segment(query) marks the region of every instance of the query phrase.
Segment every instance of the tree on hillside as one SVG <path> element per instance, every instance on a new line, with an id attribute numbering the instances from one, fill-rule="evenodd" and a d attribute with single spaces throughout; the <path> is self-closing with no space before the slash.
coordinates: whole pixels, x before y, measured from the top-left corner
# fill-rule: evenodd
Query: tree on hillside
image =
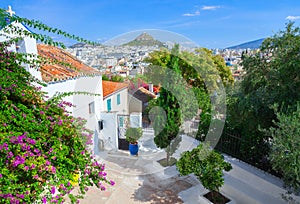
<path id="1" fill-rule="evenodd" d="M 272 164 L 272 167 L 283 175 L 283 179 L 289 192 L 300 193 L 300 159 L 300 123 L 299 125 L 300 117 L 300 107 L 299 102 L 295 111 L 284 113 L 280 113 L 276 107 L 275 110 L 278 121 L 274 121 L 276 127 L 271 127 L 266 133 L 272 137 L 272 143 L 270 155 L 270 159 Z"/>
<path id="2" fill-rule="evenodd" d="M 180 69 L 181 75 L 190 88 L 193 90 L 193 94 L 198 101 L 198 108 L 202 110 L 201 113 L 201 121 L 199 125 L 199 130 L 197 134 L 197 138 L 201 140 L 205 140 L 205 136 L 208 131 L 212 119 L 211 114 L 211 99 L 214 98 L 215 94 L 218 90 L 220 85 L 218 83 L 219 80 L 223 82 L 224 85 L 228 85 L 232 83 L 233 79 L 229 68 L 225 65 L 225 61 L 219 56 L 213 56 L 211 52 L 204 48 L 198 48 L 195 53 L 187 51 L 183 51 L 179 53 L 178 58 L 179 56 L 178 63 Z M 147 60 L 147 62 L 151 63 L 151 66 L 147 67 L 145 75 L 151 79 L 160 79 L 161 77 L 166 75 L 167 65 L 171 58 L 172 57 L 169 51 L 165 49 L 161 50 L 152 52 Z"/>
<path id="3" fill-rule="evenodd" d="M 8 51 L 7 48 L 20 40 L 20 36 L 1 43 L 0 44 L 0 187 L 0 203 L 62 203 L 65 195 L 68 195 L 73 188 L 74 183 L 79 183 L 79 196 L 83 194 L 87 191 L 87 186 L 97 185 L 101 190 L 105 190 L 103 183 L 115 184 L 106 178 L 105 165 L 97 162 L 86 147 L 84 142 L 89 142 L 89 138 L 84 136 L 89 136 L 89 132 L 84 127 L 83 121 L 74 118 L 66 111 L 66 107 L 72 105 L 61 100 L 62 95 L 48 100 L 44 100 L 46 96 L 39 88 L 33 85 L 43 85 L 43 83 L 37 80 L 26 71 L 22 64 L 27 64 L 36 69 L 48 60 L 27 54 Z M 53 45 L 63 45 L 54 41 L 49 37 L 33 33 L 26 32 L 26 30 L 21 30 L 12 23 L 7 25 L 7 21 L 2 21 L 7 18 L 11 22 L 16 21 L 46 31 L 52 32 L 76 39 L 81 40 L 81 38 L 68 34 L 58 29 L 51 28 L 39 22 L 22 18 L 15 16 L 9 16 L 4 9 L 0 9 L 1 26 L 7 26 L 2 30 L 21 36 L 26 36 L 33 37 L 45 43 Z M 76 202 L 77 197 L 70 195 L 72 202 Z"/>
<path id="4" fill-rule="evenodd" d="M 176 164 L 177 169 L 181 175 L 185 176 L 193 173 L 206 189 L 210 190 L 212 197 L 212 202 L 217 203 L 226 203 L 218 198 L 218 193 L 220 189 L 224 183 L 224 175 L 223 171 L 229 171 L 233 168 L 230 163 L 225 161 L 223 155 L 211 149 L 208 143 L 202 143 L 192 150 L 184 152 L 179 160 Z"/>
<path id="5" fill-rule="evenodd" d="M 170 157 L 171 150 L 169 146 L 174 138 L 175 139 L 178 136 L 179 128 L 181 124 L 181 108 L 178 99 L 174 95 L 174 93 L 178 93 L 182 92 L 179 86 L 176 85 L 180 79 L 181 75 L 178 62 L 180 61 L 178 56 L 179 52 L 179 45 L 175 45 L 175 46 L 172 50 L 170 60 L 167 65 L 168 68 L 174 71 L 175 74 L 171 75 L 167 73 L 164 77 L 168 83 L 163 84 L 166 85 L 161 88 L 159 97 L 156 101 L 155 105 L 161 107 L 166 113 L 166 122 L 163 129 L 159 128 L 161 125 L 162 120 L 165 120 L 162 116 L 163 115 L 158 115 L 155 120 L 154 126 L 155 136 L 154 141 L 156 145 L 160 148 L 166 148 L 167 157 L 166 159 L 168 164 Z M 160 132 L 156 131 L 160 130 Z"/>
<path id="6" fill-rule="evenodd" d="M 297 103 L 300 99 L 300 75 L 299 71 L 300 63 L 300 58 L 299 54 L 300 46 L 300 31 L 298 27 L 294 27 L 293 23 L 288 23 L 285 30 L 279 32 L 272 37 L 266 39 L 263 43 L 258 53 L 254 54 L 244 54 L 244 58 L 242 64 L 246 72 L 244 79 L 241 83 L 240 87 L 228 97 L 230 102 L 228 105 L 229 114 L 228 115 L 228 126 L 235 131 L 240 133 L 248 143 L 242 147 L 241 152 L 246 159 L 252 158 L 253 163 L 262 164 L 266 159 L 269 152 L 270 141 L 270 137 L 263 134 L 258 127 L 267 129 L 274 125 L 272 121 L 277 119 L 276 115 L 271 107 L 277 103 L 284 114 L 289 106 L 294 111 Z"/>

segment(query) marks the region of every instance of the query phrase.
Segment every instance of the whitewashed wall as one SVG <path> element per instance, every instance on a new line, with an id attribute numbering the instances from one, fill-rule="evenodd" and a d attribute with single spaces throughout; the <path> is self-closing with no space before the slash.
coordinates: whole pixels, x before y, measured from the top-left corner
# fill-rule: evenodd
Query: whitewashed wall
<path id="1" fill-rule="evenodd" d="M 99 139 L 103 141 L 104 145 L 104 149 L 109 150 L 117 150 L 118 148 L 118 140 L 117 117 L 117 113 L 115 112 L 111 112 L 107 113 L 103 112 L 102 114 L 101 112 L 101 118 L 103 121 L 103 128 L 100 132 Z"/>
<path id="2" fill-rule="evenodd" d="M 142 113 L 142 101 L 141 101 L 129 94 L 129 100 L 128 98 L 129 108 L 129 113 L 138 112 Z"/>
<path id="3" fill-rule="evenodd" d="M 110 99 L 111 99 L 111 111 L 116 112 L 117 112 L 120 114 L 129 114 L 128 96 L 128 89 L 126 88 L 124 89 L 119 91 L 112 94 L 112 95 L 105 97 L 104 101 L 103 108 L 104 111 L 108 111 L 107 106 L 107 100 Z M 120 94 L 120 103 L 121 104 L 117 105 L 117 95 Z"/>
<path id="4" fill-rule="evenodd" d="M 43 88 L 43 92 L 44 91 L 48 92 L 48 97 L 53 97 L 56 93 L 77 92 L 87 92 L 93 94 L 100 94 L 100 96 L 81 94 L 75 94 L 70 96 L 64 97 L 64 100 L 72 103 L 76 107 L 70 107 L 66 109 L 71 112 L 74 117 L 81 117 L 87 119 L 87 128 L 94 130 L 98 130 L 98 120 L 100 120 L 100 113 L 103 109 L 102 82 L 102 76 L 94 76 L 86 77 L 82 76 L 74 79 L 70 79 L 65 81 L 53 82 L 49 83 L 48 86 Z M 94 102 L 94 107 L 95 113 L 89 113 L 89 104 Z"/>

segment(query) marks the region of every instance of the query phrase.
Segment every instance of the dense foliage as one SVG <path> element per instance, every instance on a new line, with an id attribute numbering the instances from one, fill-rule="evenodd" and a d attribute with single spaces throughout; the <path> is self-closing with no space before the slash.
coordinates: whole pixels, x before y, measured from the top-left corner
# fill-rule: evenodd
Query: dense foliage
<path id="1" fill-rule="evenodd" d="M 210 126 L 212 119 L 212 111 L 221 112 L 220 109 L 216 108 L 218 101 L 214 100 L 217 92 L 221 97 L 222 93 L 220 88 L 222 85 L 227 86 L 233 83 L 233 79 L 229 67 L 226 66 L 224 59 L 220 56 L 213 55 L 212 52 L 204 48 L 198 48 L 195 52 L 183 51 L 176 53 L 177 61 L 177 71 L 181 76 L 177 82 L 168 78 L 162 79 L 162 81 L 171 81 L 176 83 L 170 85 L 166 83 L 166 86 L 170 86 L 179 87 L 179 90 L 192 90 L 184 97 L 185 99 L 180 102 L 181 108 L 186 108 L 181 112 L 184 112 L 185 119 L 189 119 L 195 117 L 195 112 L 198 113 L 197 109 L 201 109 L 200 116 L 201 120 L 199 126 L 199 130 L 196 134 L 197 139 L 204 140 Z M 174 69 L 170 65 L 171 58 L 173 58 L 172 53 L 165 49 L 160 49 L 162 50 L 152 52 L 147 60 L 145 60 L 151 64 L 145 71 L 145 75 L 153 82 L 157 79 L 161 79 L 161 76 L 167 76 L 168 72 L 168 69 Z M 194 99 L 197 101 L 198 107 L 194 107 Z M 211 99 L 215 103 L 213 108 Z M 187 87 L 178 86 L 182 84 Z M 182 83 L 183 80 L 186 84 Z M 172 104 L 174 107 L 175 103 Z"/>
<path id="2" fill-rule="evenodd" d="M 220 187 L 224 184 L 223 171 L 228 171 L 232 169 L 231 164 L 225 161 L 223 156 L 217 152 L 211 149 L 207 143 L 202 143 L 191 151 L 184 152 L 179 160 L 176 164 L 177 168 L 181 175 L 187 175 L 193 173 L 197 177 L 204 187 L 212 192 L 219 191 Z"/>
<path id="3" fill-rule="evenodd" d="M 285 31 L 280 31 L 272 37 L 265 40 L 262 45 L 259 52 L 251 54 L 244 55 L 242 64 L 246 72 L 244 78 L 239 87 L 235 87 L 232 92 L 228 92 L 227 96 L 228 100 L 227 128 L 231 131 L 241 134 L 244 142 L 240 149 L 241 157 L 254 164 L 265 167 L 269 166 L 268 158 L 272 137 L 271 135 L 266 135 L 258 129 L 267 129 L 275 125 L 271 122 L 278 119 L 272 108 L 273 104 L 278 104 L 284 114 L 289 106 L 294 111 L 297 103 L 300 99 L 300 56 L 299 52 L 300 48 L 300 31 L 298 27 L 294 28 L 293 23 L 288 23 Z"/>
<path id="4" fill-rule="evenodd" d="M 0 203 L 60 203 L 64 200 L 64 196 L 70 193 L 73 188 L 74 183 L 78 182 L 82 195 L 86 192 L 89 186 L 97 185 L 101 190 L 105 190 L 104 182 L 112 185 L 115 183 L 106 178 L 105 165 L 97 162 L 88 150 L 87 146 L 91 141 L 91 134 L 88 130 L 84 128 L 84 121 L 80 119 L 75 119 L 64 109 L 72 104 L 63 101 L 58 97 L 49 100 L 45 100 L 46 96 L 37 85 L 42 83 L 33 78 L 23 67 L 23 63 L 30 63 L 31 66 L 36 68 L 40 61 L 36 59 L 28 60 L 28 56 L 23 54 L 8 51 L 6 48 L 19 38 L 12 39 L 8 42 L 0 43 L 0 188 Z M 53 30 L 35 21 L 31 21 L 14 16 L 10 20 L 18 20 L 26 22 L 30 25 L 38 25 L 53 31 Z M 0 20 L 4 16 L 9 19 L 4 10 L 0 9 Z M 70 195 L 72 202 L 76 201 L 75 197 Z M 74 175 L 79 175 L 79 180 L 74 179 Z M 46 39 L 46 43 L 52 43 Z M 42 40 L 42 36 L 38 39 Z"/>
<path id="5" fill-rule="evenodd" d="M 284 114 L 276 111 L 277 120 L 279 120 L 275 122 L 275 127 L 271 127 L 268 133 L 273 138 L 272 143 L 270 157 L 271 162 L 274 169 L 282 173 L 284 181 L 289 191 L 294 192 L 300 192 L 300 159 L 300 127 L 299 123 L 300 119 L 300 107 L 298 104 L 296 111 Z"/>

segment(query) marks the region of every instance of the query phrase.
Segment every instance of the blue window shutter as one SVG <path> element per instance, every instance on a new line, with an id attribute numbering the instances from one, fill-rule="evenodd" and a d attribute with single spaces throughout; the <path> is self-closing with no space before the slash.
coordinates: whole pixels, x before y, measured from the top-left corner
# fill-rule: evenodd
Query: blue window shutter
<path id="1" fill-rule="evenodd" d="M 119 119 L 120 127 L 123 127 L 124 125 L 124 117 L 122 115 Z"/>
<path id="2" fill-rule="evenodd" d="M 118 94 L 117 97 L 117 105 L 121 104 L 120 103 L 120 99 L 121 101 L 120 96 L 120 94 Z"/>
<path id="3" fill-rule="evenodd" d="M 111 111 L 111 99 L 108 99 L 107 102 L 107 110 L 110 111 Z"/>

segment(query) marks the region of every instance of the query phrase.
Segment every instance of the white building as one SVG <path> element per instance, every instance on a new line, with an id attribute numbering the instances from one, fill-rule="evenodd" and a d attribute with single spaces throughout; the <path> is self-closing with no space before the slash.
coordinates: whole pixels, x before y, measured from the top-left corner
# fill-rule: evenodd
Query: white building
<path id="1" fill-rule="evenodd" d="M 98 95 L 90 95 L 76 94 L 64 98 L 65 101 L 70 102 L 75 106 L 68 109 L 74 117 L 81 117 L 87 120 L 87 128 L 94 131 L 94 146 L 93 150 L 97 155 L 98 147 L 98 136 L 100 132 L 99 127 L 100 113 L 103 109 L 103 101 L 102 78 L 99 71 L 85 65 L 70 54 L 63 50 L 62 49 L 47 45 L 37 45 L 36 40 L 22 35 L 12 34 L 8 34 L 7 30 L 11 29 L 11 27 L 16 27 L 20 30 L 24 30 L 31 32 L 24 24 L 13 22 L 0 31 L 0 43 L 19 36 L 23 39 L 18 42 L 13 44 L 8 49 L 11 51 L 34 54 L 66 62 L 77 68 L 75 69 L 77 70 L 57 64 L 50 64 L 42 66 L 39 70 L 33 69 L 27 65 L 23 65 L 34 77 L 47 83 L 47 87 L 42 87 L 42 91 L 48 92 L 48 96 L 51 97 L 58 93 L 75 92 L 86 92 Z"/>

